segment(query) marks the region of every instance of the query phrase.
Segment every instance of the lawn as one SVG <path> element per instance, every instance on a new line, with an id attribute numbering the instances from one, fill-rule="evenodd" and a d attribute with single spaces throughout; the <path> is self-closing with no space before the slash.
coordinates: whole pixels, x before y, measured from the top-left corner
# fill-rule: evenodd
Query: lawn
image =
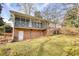
<path id="1" fill-rule="evenodd" d="M 75 56 L 79 55 L 79 36 L 78 35 L 76 36 L 70 35 L 72 36 L 68 35 L 53 35 L 55 36 L 42 37 L 35 39 L 28 40 L 26 41 L 22 41 L 18 42 L 8 43 L 4 45 L 1 45 L 0 48 L 0 55 L 3 56 L 9 56 L 7 55 L 12 56 Z"/>

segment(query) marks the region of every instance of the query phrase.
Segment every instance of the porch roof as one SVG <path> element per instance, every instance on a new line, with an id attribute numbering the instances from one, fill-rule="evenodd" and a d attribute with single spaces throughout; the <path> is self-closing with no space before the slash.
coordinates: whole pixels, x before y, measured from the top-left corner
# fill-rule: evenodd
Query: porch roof
<path id="1" fill-rule="evenodd" d="M 13 15 L 14 13 L 14 16 L 18 17 L 29 18 L 27 19 L 37 20 L 44 21 L 49 23 L 53 21 L 43 19 L 33 16 L 28 15 L 18 12 L 14 11 L 10 11 Z"/>

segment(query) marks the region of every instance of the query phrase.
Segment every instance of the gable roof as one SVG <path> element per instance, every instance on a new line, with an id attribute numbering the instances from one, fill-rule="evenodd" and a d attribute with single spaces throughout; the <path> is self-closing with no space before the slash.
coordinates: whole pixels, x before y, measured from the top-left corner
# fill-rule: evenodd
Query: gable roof
<path id="1" fill-rule="evenodd" d="M 45 21 L 49 23 L 49 22 L 53 22 L 52 21 L 44 19 L 39 18 L 34 16 L 27 15 L 19 12 L 13 11 L 12 10 L 9 12 L 13 13 L 16 17 L 20 16 L 19 17 L 29 18 L 28 19 L 36 20 Z"/>

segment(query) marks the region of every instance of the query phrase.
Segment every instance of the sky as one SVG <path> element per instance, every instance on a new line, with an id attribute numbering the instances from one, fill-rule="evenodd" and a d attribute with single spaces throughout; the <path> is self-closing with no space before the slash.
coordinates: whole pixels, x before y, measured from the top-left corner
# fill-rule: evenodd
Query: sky
<path id="1" fill-rule="evenodd" d="M 8 21 L 10 17 L 10 13 L 9 10 L 19 11 L 20 9 L 20 7 L 15 3 L 5 3 L 3 6 L 1 15 L 4 19 L 5 22 L 9 22 Z M 47 4 L 48 6 L 48 3 L 44 4 L 40 3 L 42 4 L 37 4 L 38 10 L 42 10 Z"/>
<path id="2" fill-rule="evenodd" d="M 7 23 L 10 23 L 11 25 L 12 27 L 13 25 L 12 21 L 9 21 L 10 17 L 10 10 L 17 11 L 19 11 L 21 9 L 19 5 L 16 3 L 3 3 L 2 6 L 3 6 L 1 14 L 2 18 L 3 16 L 3 21 Z M 48 5 L 48 3 L 43 4 L 45 3 L 41 3 L 37 4 L 36 2 L 36 7 L 38 7 L 38 10 L 41 10 L 39 11 L 44 10 L 42 9 Z"/>
<path id="3" fill-rule="evenodd" d="M 10 17 L 10 12 L 9 11 L 11 10 L 18 11 L 22 8 L 16 3 L 6 3 L 4 4 L 3 5 L 2 14 L 1 15 L 4 19 L 3 20 L 8 23 L 11 23 L 11 21 L 8 21 Z M 62 6 L 61 2 L 60 4 L 54 3 L 49 4 L 51 3 L 36 3 L 36 6 L 38 10 L 42 11 L 46 10 L 44 8 L 48 6 L 54 8 L 56 8 L 61 11 L 62 8 L 66 8 L 63 6 Z M 64 13 L 63 11 L 62 14 Z M 69 5 L 68 6 L 69 8 Z"/>

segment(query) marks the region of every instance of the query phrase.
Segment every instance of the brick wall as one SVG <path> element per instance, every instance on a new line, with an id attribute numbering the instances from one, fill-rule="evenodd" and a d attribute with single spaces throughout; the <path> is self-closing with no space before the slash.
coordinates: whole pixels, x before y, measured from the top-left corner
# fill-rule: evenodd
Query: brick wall
<path id="1" fill-rule="evenodd" d="M 46 30 L 42 31 L 43 30 L 39 30 L 27 29 L 15 29 L 14 31 L 15 35 L 14 33 L 15 39 L 16 40 L 18 40 L 18 35 L 19 31 L 23 31 L 24 33 L 24 40 L 30 39 L 33 38 L 37 38 L 45 35 L 46 34 Z"/>

